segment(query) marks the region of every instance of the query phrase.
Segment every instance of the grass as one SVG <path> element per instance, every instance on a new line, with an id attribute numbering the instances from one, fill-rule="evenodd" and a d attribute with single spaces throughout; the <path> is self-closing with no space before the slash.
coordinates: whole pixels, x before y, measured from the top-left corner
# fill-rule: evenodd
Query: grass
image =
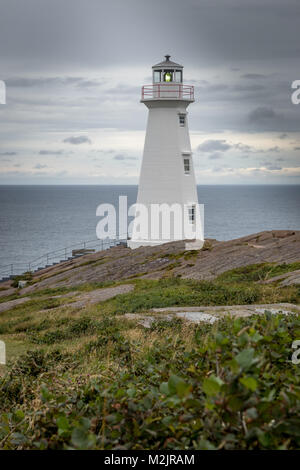
<path id="1" fill-rule="evenodd" d="M 20 335 L 29 346 L 34 343 L 39 344 L 54 344 L 69 340 L 72 335 L 72 324 L 76 329 L 77 321 L 80 329 L 80 322 L 83 316 L 83 322 L 96 321 L 99 315 L 119 315 L 128 312 L 143 312 L 155 308 L 178 306 L 205 306 L 242 304 L 287 302 L 298 303 L 300 290 L 298 286 L 280 287 L 272 285 L 264 285 L 256 282 L 266 277 L 268 272 L 271 276 L 298 268 L 299 262 L 289 265 L 280 265 L 266 264 L 254 265 L 225 272 L 214 281 L 198 281 L 173 277 L 171 271 L 169 277 L 158 280 L 149 280 L 136 278 L 119 282 L 88 283 L 73 287 L 62 287 L 46 289 L 31 293 L 31 300 L 2 313 L 0 317 L 0 335 L 14 335 L 14 339 Z M 80 310 L 72 308 L 72 299 L 62 296 L 71 292 L 85 293 L 101 288 L 115 286 L 126 282 L 134 283 L 135 289 L 130 293 L 119 295 L 88 309 Z M 60 294 L 61 298 L 52 298 Z M 97 328 L 96 323 L 92 328 Z M 82 331 L 85 336 L 87 331 Z M 64 331 L 68 327 L 70 331 Z"/>
<path id="2" fill-rule="evenodd" d="M 300 262 L 295 262 L 297 263 L 285 264 L 266 263 L 250 265 L 243 267 L 227 271 L 218 277 L 218 281 L 227 283 L 238 282 L 242 283 L 249 282 L 264 281 L 283 274 L 300 269 Z"/>
<path id="3" fill-rule="evenodd" d="M 175 306 L 196 306 L 200 305 L 204 306 L 223 305 L 250 304 L 256 303 L 299 302 L 299 288 L 294 286 L 279 288 L 273 286 L 256 284 L 249 282 L 235 282 L 230 284 L 228 280 L 224 281 L 197 281 L 175 277 L 171 277 L 158 280 L 135 280 L 136 287 L 134 291 L 115 298 L 107 302 L 113 307 L 114 312 L 119 314 L 127 312 L 140 312 L 155 308 Z"/>
<path id="4" fill-rule="evenodd" d="M 300 444 L 299 422 L 300 404 L 300 383 L 298 367 L 291 362 L 291 344 L 300 334 L 300 323 L 297 317 L 272 316 L 267 313 L 259 317 L 233 320 L 225 319 L 213 325 L 192 326 L 176 321 L 174 325 L 160 319 L 149 332 L 114 317 L 102 318 L 102 328 L 94 335 L 84 338 L 80 335 L 80 342 L 66 343 L 60 347 L 32 349 L 9 366 L 6 376 L 0 378 L 0 449 L 117 449 L 298 449 Z"/>
<path id="5" fill-rule="evenodd" d="M 287 316 L 266 314 L 243 319 L 224 318 L 213 324 L 193 325 L 178 319 L 165 322 L 163 314 L 156 314 L 156 320 L 149 330 L 122 316 L 125 312 L 144 312 L 156 307 L 249 304 L 254 303 L 299 302 L 299 286 L 282 287 L 257 282 L 299 268 L 299 263 L 287 265 L 259 264 L 222 273 L 215 281 L 199 281 L 170 277 L 158 280 L 135 279 L 119 282 L 84 284 L 80 286 L 41 290 L 30 294 L 32 300 L 0 314 L 0 339 L 5 341 L 10 364 L 0 369 L 0 448 L 7 449 L 187 449 L 299 449 L 300 380 L 299 367 L 291 362 L 293 340 L 300 339 L 300 321 L 296 315 Z M 68 297 L 51 298 L 77 290 L 81 293 L 129 282 L 136 286 L 133 291 L 82 309 L 74 309 Z"/>

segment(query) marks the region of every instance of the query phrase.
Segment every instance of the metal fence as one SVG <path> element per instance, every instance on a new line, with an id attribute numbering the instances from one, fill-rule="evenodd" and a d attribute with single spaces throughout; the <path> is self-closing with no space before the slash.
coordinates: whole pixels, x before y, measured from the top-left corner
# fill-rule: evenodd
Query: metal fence
<path id="1" fill-rule="evenodd" d="M 104 250 L 120 244 L 122 242 L 127 242 L 127 234 L 123 237 L 119 237 L 115 239 L 97 239 L 80 242 L 68 246 L 54 251 L 48 252 L 26 263 L 13 263 L 2 266 L 0 266 L 0 281 L 7 280 L 12 278 L 17 275 L 20 275 L 26 272 L 34 272 L 56 264 L 88 254 L 88 250 L 91 250 L 91 253 Z M 75 251 L 79 253 L 74 254 Z"/>

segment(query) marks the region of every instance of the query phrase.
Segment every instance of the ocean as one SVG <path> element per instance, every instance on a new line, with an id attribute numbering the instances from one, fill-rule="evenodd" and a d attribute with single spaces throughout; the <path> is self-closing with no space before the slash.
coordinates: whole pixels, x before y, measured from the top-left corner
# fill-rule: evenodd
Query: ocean
<path id="1" fill-rule="evenodd" d="M 128 199 L 128 207 L 136 201 L 137 186 L 71 186 L 0 186 L 0 267 L 11 264 L 26 264 L 46 253 L 83 241 L 96 239 L 96 226 L 99 219 L 96 215 L 96 207 L 102 203 L 111 203 L 117 207 L 119 195 L 126 195 Z M 277 229 L 300 230 L 300 185 L 274 185 L 210 186 L 200 185 L 198 189 L 199 202 L 205 205 L 205 237 L 227 240 L 266 230 Z"/>

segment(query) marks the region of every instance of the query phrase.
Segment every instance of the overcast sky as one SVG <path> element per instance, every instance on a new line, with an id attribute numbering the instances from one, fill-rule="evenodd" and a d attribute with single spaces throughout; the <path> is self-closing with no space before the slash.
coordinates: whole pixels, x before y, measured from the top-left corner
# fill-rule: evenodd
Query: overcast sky
<path id="1" fill-rule="evenodd" d="M 184 82 L 195 86 L 196 102 L 189 107 L 189 123 L 196 175 L 198 184 L 300 184 L 300 106 L 291 102 L 291 83 L 300 78 L 300 0 L 37 0 L 0 0 L 0 79 L 6 82 L 7 105 L 0 105 L 0 184 L 137 184 L 146 126 L 147 110 L 140 102 L 140 86 L 151 83 L 151 67 L 168 53 L 174 61 L 184 65 Z"/>

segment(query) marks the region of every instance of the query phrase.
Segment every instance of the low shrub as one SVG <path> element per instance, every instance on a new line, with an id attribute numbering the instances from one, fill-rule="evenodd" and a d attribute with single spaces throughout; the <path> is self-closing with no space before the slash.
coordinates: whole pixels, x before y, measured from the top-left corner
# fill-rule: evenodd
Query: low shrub
<path id="1" fill-rule="evenodd" d="M 300 380 L 299 367 L 291 361 L 291 344 L 300 333 L 300 320 L 294 315 L 288 316 L 267 314 L 243 319 L 224 319 L 213 325 L 199 325 L 191 330 L 190 347 L 187 348 L 183 336 L 161 335 L 157 341 L 148 344 L 138 356 L 133 357 L 134 345 L 125 341 L 123 336 L 113 333 L 114 341 L 110 343 L 119 359 L 118 366 L 111 370 L 111 363 L 96 377 L 74 383 L 66 379 L 65 386 L 56 389 L 51 379 L 47 383 L 45 375 L 38 389 L 40 403 L 37 410 L 35 403 L 37 390 L 32 392 L 34 399 L 25 401 L 22 410 L 15 399 L 0 417 L 0 442 L 3 449 L 128 449 L 132 450 L 149 449 L 227 449 L 251 450 L 284 449 L 298 449 L 300 445 L 299 417 L 300 413 Z M 44 359 L 40 356 L 32 356 L 20 373 L 26 383 L 44 368 Z M 17 396 L 20 391 L 11 389 Z"/>

